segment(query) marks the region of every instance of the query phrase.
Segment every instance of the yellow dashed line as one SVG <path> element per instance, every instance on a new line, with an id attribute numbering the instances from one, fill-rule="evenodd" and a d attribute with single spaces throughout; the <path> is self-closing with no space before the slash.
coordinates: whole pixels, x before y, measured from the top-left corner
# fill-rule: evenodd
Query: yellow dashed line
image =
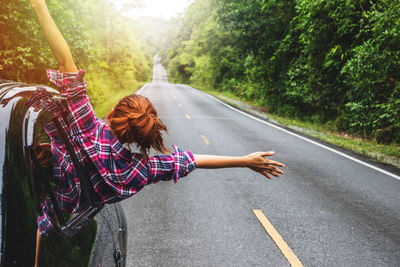
<path id="1" fill-rule="evenodd" d="M 189 121 L 191 119 L 189 115 L 187 114 L 185 114 L 185 116 Z"/>
<path id="2" fill-rule="evenodd" d="M 200 136 L 204 143 L 208 146 L 210 145 L 210 143 L 207 138 L 203 135 L 200 135 Z"/>
<path id="3" fill-rule="evenodd" d="M 272 239 L 276 244 L 291 265 L 292 266 L 299 267 L 303 267 L 303 265 L 291 249 L 283 239 L 281 236 L 266 217 L 261 210 L 253 210 L 253 212 L 257 218 L 263 226 Z"/>

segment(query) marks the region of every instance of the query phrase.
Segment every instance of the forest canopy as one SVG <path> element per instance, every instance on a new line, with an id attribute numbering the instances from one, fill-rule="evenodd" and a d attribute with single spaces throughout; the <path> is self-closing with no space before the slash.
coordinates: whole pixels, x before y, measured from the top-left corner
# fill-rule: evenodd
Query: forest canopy
<path id="1" fill-rule="evenodd" d="M 84 69 L 86 73 L 85 77 L 89 85 L 88 89 L 92 104 L 100 117 L 104 116 L 118 99 L 131 92 L 143 82 L 147 82 L 151 78 L 152 56 L 144 42 L 138 41 L 137 35 L 141 33 L 133 28 L 132 19 L 125 15 L 122 11 L 127 8 L 135 7 L 140 1 L 119 1 L 117 5 L 113 0 L 47 0 L 46 2 L 56 23 L 70 47 L 78 68 Z M 28 83 L 30 82 L 48 84 L 45 68 L 58 68 L 57 62 L 53 56 L 41 31 L 37 20 L 28 0 L 2 0 L 0 7 L 0 69 L 0 78 Z"/>
<path id="2" fill-rule="evenodd" d="M 378 0 L 311 0 L 196 0 L 187 10 L 169 50 L 164 52 L 166 56 L 165 60 L 171 81 L 182 83 L 190 83 L 223 91 L 230 91 L 240 97 L 255 102 L 276 114 L 308 121 L 331 124 L 339 131 L 344 131 L 375 139 L 379 142 L 400 142 L 400 1 Z"/>

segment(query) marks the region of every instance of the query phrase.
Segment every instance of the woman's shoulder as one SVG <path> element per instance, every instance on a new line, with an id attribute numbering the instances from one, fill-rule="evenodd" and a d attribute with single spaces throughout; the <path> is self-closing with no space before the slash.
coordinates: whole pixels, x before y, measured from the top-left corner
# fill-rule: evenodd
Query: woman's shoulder
<path id="1" fill-rule="evenodd" d="M 97 119 L 97 128 L 96 132 L 97 132 L 96 136 L 97 142 L 101 145 L 99 146 L 103 146 L 100 150 L 109 155 L 124 159 L 129 161 L 131 158 L 131 152 L 128 146 L 127 146 L 119 141 L 112 132 L 110 128 L 108 126 L 106 122 L 100 119 Z"/>

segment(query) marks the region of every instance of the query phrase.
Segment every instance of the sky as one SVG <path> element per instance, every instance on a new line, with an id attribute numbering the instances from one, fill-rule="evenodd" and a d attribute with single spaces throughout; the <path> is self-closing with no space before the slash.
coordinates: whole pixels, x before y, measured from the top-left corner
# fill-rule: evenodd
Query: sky
<path id="1" fill-rule="evenodd" d="M 179 13 L 183 13 L 185 10 L 193 0 L 143 0 L 142 3 L 143 7 L 135 10 L 131 12 L 129 12 L 130 16 L 135 17 L 146 16 L 157 17 L 161 17 L 167 19 L 177 16 Z"/>

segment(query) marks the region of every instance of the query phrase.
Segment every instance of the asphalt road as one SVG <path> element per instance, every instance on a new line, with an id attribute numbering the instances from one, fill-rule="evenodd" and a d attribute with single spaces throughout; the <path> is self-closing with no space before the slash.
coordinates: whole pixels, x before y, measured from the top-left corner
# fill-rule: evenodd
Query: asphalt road
<path id="1" fill-rule="evenodd" d="M 246 169 L 197 170 L 175 184 L 171 182 L 162 182 L 144 188 L 141 192 L 122 203 L 127 217 L 129 227 L 128 254 L 128 266 L 290 266 L 288 261 L 252 212 L 253 208 L 261 210 L 304 266 L 400 266 L 400 180 L 354 161 L 281 130 L 251 118 L 230 108 L 205 94 L 185 85 L 168 84 L 165 69 L 156 64 L 152 83 L 147 86 L 139 93 L 150 98 L 158 110 L 160 117 L 169 126 L 169 134 L 165 137 L 168 146 L 175 144 L 181 148 L 200 154 L 241 155 L 262 150 L 274 150 L 277 154 L 272 158 L 286 164 L 285 175 L 270 181 L 258 174 Z"/>

